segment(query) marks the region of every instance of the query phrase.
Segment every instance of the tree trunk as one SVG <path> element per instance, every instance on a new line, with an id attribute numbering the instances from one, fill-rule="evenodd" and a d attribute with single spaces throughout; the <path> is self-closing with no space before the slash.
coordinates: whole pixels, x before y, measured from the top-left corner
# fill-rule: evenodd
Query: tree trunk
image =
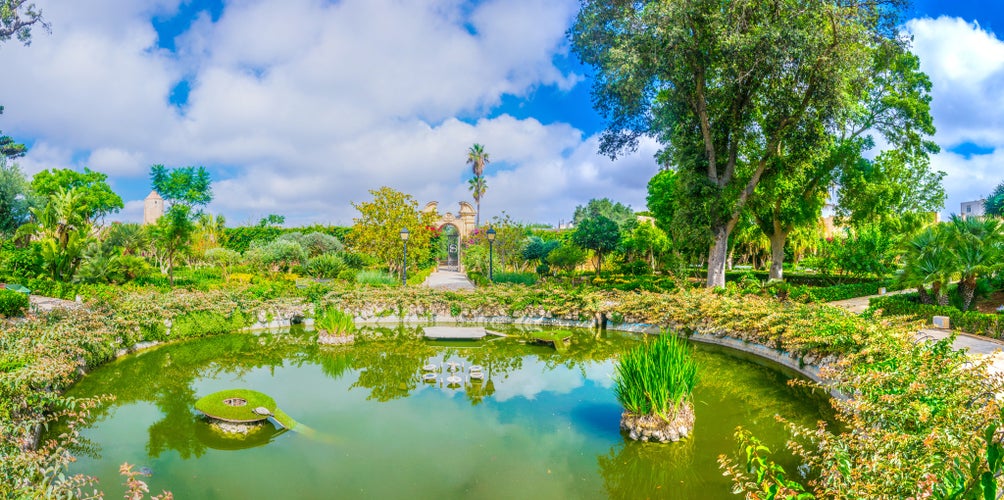
<path id="1" fill-rule="evenodd" d="M 962 301 L 962 309 L 964 312 L 969 310 L 972 304 L 974 297 L 976 285 L 976 280 L 975 276 L 970 276 L 959 281 L 959 290 Z"/>
<path id="2" fill-rule="evenodd" d="M 172 287 L 174 286 L 173 271 L 174 261 L 173 257 L 175 252 L 169 251 L 168 254 L 168 273 L 170 286 Z"/>
<path id="3" fill-rule="evenodd" d="M 708 262 L 708 268 L 706 285 L 708 288 L 725 286 L 725 267 L 728 254 L 728 239 L 729 233 L 727 225 L 723 224 L 712 228 L 713 238 L 709 249 Z"/>
<path id="4" fill-rule="evenodd" d="M 770 236 L 771 252 L 772 259 L 769 274 L 769 280 L 783 280 L 783 271 L 784 249 L 787 236 L 787 232 L 779 229 L 775 223 L 775 232 Z"/>
<path id="5" fill-rule="evenodd" d="M 728 255 L 727 263 L 726 265 L 726 269 L 730 271 L 733 269 L 734 265 L 734 255 L 735 251 L 733 246 L 733 248 L 730 248 Z"/>
<path id="6" fill-rule="evenodd" d="M 939 281 L 935 281 L 932 285 L 932 293 L 937 304 L 941 306 L 948 306 L 948 298 L 947 294 L 943 289 L 942 283 Z"/>
<path id="7" fill-rule="evenodd" d="M 917 286 L 917 290 L 919 298 L 921 304 L 928 304 L 928 305 L 933 303 L 933 301 L 925 286 L 922 284 Z"/>

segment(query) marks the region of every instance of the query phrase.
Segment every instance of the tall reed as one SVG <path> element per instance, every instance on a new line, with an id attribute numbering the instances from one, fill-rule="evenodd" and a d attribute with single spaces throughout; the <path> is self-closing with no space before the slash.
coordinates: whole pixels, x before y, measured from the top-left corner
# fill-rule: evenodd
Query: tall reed
<path id="1" fill-rule="evenodd" d="M 353 316 L 336 308 L 329 306 L 317 312 L 315 319 L 314 324 L 317 329 L 324 330 L 327 334 L 337 336 L 343 336 L 351 334 L 355 328 Z"/>
<path id="2" fill-rule="evenodd" d="M 656 415 L 669 422 L 685 401 L 690 398 L 697 379 L 697 365 L 693 355 L 693 349 L 686 341 L 671 333 L 665 333 L 652 342 L 647 342 L 622 355 L 616 368 L 614 389 L 617 398 L 627 412 L 637 415 Z"/>

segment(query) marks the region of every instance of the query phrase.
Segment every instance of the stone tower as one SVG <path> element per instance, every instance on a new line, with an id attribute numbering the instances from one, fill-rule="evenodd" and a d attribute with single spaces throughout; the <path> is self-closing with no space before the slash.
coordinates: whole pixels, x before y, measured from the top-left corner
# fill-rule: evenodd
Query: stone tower
<path id="1" fill-rule="evenodd" d="M 155 224 L 160 217 L 164 214 L 164 199 L 155 191 L 151 191 L 144 201 L 143 225 L 148 225 Z"/>

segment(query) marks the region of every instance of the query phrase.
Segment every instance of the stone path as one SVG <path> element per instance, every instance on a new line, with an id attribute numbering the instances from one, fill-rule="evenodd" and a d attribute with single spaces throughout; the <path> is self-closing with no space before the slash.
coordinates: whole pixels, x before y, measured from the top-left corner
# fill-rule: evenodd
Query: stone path
<path id="1" fill-rule="evenodd" d="M 441 268 L 430 274 L 422 285 L 424 286 L 436 289 L 457 290 L 461 290 L 474 289 L 475 287 L 467 278 L 465 274 L 460 272 L 445 270 Z"/>
<path id="2" fill-rule="evenodd" d="M 35 295 L 30 295 L 29 298 L 31 310 L 38 312 L 48 312 L 59 308 L 74 309 L 82 307 L 84 306 L 77 302 Z"/>
<path id="3" fill-rule="evenodd" d="M 952 346 L 957 350 L 965 350 L 976 358 L 982 358 L 989 355 L 992 359 L 989 372 L 1004 374 L 1004 342 L 963 332 L 955 331 L 956 337 Z M 842 308 L 854 314 L 861 314 L 868 307 L 869 299 L 880 295 L 861 297 L 831 302 L 826 305 Z M 950 330 L 931 327 L 925 327 L 917 332 L 917 340 L 940 340 L 949 337 L 954 332 Z M 913 290 L 903 290 L 889 293 L 892 294 L 908 293 Z"/>

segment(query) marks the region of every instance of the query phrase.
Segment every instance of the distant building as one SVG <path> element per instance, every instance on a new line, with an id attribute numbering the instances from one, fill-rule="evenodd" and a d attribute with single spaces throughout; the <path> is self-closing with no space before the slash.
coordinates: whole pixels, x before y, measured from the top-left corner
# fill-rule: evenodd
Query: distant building
<path id="1" fill-rule="evenodd" d="M 963 219 L 971 217 L 977 217 L 985 215 L 985 199 L 980 199 L 980 200 L 964 202 L 961 203 L 960 215 Z"/>
<path id="2" fill-rule="evenodd" d="M 150 225 L 155 224 L 160 217 L 164 215 L 164 199 L 155 191 L 151 191 L 144 201 L 143 225 Z"/>

